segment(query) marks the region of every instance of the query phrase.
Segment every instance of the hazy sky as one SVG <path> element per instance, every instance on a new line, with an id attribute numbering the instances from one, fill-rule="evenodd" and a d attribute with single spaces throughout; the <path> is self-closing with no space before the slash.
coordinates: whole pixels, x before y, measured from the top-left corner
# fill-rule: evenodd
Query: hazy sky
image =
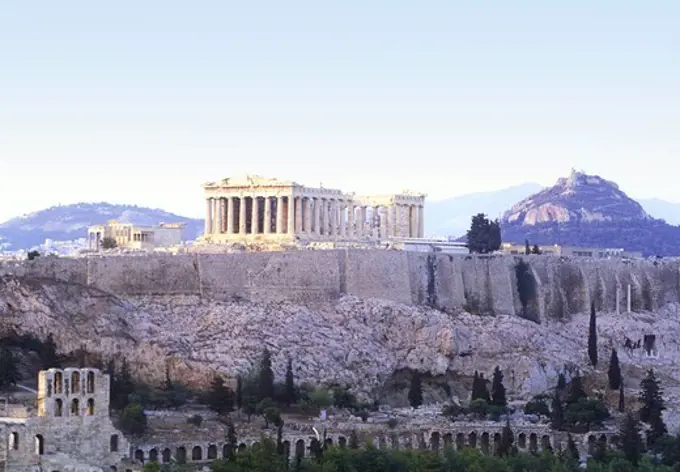
<path id="1" fill-rule="evenodd" d="M 201 183 L 237 174 L 254 173 L 361 192 L 390 192 L 407 188 L 423 191 L 435 198 L 500 188 L 527 181 L 550 184 L 574 167 L 614 180 L 631 195 L 680 201 L 680 4 L 677 0 L 471 1 L 365 1 L 93 0 L 43 1 L 5 1 L 0 9 L 0 220 L 48 206 L 83 201 L 107 201 L 154 206 L 192 216 L 203 216 Z"/>

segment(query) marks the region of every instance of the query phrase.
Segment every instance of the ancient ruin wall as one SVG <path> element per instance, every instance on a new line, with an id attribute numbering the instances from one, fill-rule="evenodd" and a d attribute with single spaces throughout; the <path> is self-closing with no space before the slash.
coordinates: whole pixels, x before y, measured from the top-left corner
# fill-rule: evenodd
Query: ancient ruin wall
<path id="1" fill-rule="evenodd" d="M 382 250 L 341 249 L 336 250 L 254 253 L 92 257 L 85 259 L 42 257 L 33 261 L 0 264 L 0 273 L 49 278 L 91 286 L 119 295 L 153 295 L 192 294 L 220 300 L 286 300 L 298 303 L 331 301 L 344 294 L 365 298 L 379 298 L 403 303 L 430 306 L 448 311 L 461 309 L 480 314 L 514 314 L 540 320 L 546 317 L 564 318 L 574 313 L 588 311 L 592 302 L 598 310 L 615 311 L 618 291 L 619 310 L 627 310 L 627 289 L 631 287 L 631 307 L 633 311 L 652 310 L 666 303 L 680 301 L 680 261 L 562 259 L 549 256 L 469 256 Z M 529 266 L 523 287 L 532 285 L 531 298 L 523 304 L 519 294 L 517 265 L 521 258 Z"/>

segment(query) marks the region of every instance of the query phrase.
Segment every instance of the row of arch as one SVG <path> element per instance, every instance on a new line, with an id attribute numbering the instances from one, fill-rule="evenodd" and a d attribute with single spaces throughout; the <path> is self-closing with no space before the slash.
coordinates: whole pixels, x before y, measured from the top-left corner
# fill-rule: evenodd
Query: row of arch
<path id="1" fill-rule="evenodd" d="M 375 447 L 382 449 L 387 448 L 416 448 L 437 451 L 452 448 L 459 450 L 465 447 L 479 448 L 485 454 L 495 453 L 501 442 L 501 432 L 463 433 L 442 433 L 434 431 L 427 441 L 423 434 L 417 434 L 414 442 L 414 435 L 394 433 L 388 436 L 381 435 L 371 441 Z M 152 461 L 167 463 L 173 460 L 181 462 L 193 462 L 210 461 L 229 456 L 229 445 L 211 444 L 207 446 L 182 446 L 161 448 L 153 447 L 149 449 L 137 448 L 133 457 L 141 462 Z M 515 436 L 515 445 L 521 450 L 528 452 L 537 452 L 541 450 L 553 450 L 555 440 L 551 434 L 518 432 Z M 305 439 L 283 440 L 284 455 L 290 459 L 304 457 L 321 445 L 317 439 L 311 439 L 308 446 Z M 606 434 L 596 435 L 592 434 L 587 437 L 587 453 L 592 455 L 598 443 L 607 446 L 608 442 Z M 337 435 L 324 440 L 327 446 L 347 447 L 349 436 Z M 249 447 L 258 445 L 257 440 L 240 443 L 238 450 L 242 451 Z"/>
<path id="2" fill-rule="evenodd" d="M 13 431 L 9 433 L 8 442 L 8 451 L 18 451 L 20 447 L 20 435 L 18 431 Z M 44 453 L 45 443 L 43 435 L 37 434 L 33 437 L 33 441 L 34 453 L 37 455 L 43 455 Z"/>
<path id="3" fill-rule="evenodd" d="M 85 384 L 81 383 L 81 373 L 77 371 L 72 372 L 69 378 L 64 383 L 64 372 L 57 370 L 59 371 L 54 372 L 52 380 L 47 382 L 47 396 L 66 393 L 64 394 L 69 395 L 71 393 L 75 395 L 80 392 L 83 394 L 91 394 L 95 393 L 95 373 L 92 371 L 87 371 Z"/>
<path id="4" fill-rule="evenodd" d="M 68 416 L 81 416 L 81 408 L 79 399 L 75 398 L 70 401 L 70 407 L 68 412 Z M 60 417 L 64 416 L 64 401 L 60 398 L 56 398 L 54 402 L 54 414 L 56 417 Z M 95 402 L 93 398 L 89 398 L 86 402 L 86 406 L 84 412 L 86 416 L 93 416 L 95 412 Z"/>

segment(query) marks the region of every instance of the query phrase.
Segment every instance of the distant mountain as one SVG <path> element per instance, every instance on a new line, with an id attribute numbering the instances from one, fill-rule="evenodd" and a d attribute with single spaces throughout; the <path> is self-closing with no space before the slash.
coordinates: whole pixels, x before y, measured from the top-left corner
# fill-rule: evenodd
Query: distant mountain
<path id="1" fill-rule="evenodd" d="M 504 241 L 522 244 L 527 238 L 531 244 L 547 245 L 552 244 L 617 248 L 641 252 L 647 255 L 680 255 L 680 227 L 672 226 L 661 220 L 651 217 L 639 203 L 629 197 L 614 183 L 597 176 L 573 171 L 569 177 L 559 179 L 555 185 L 530 196 L 519 202 L 504 214 L 501 224 Z"/>
<path id="2" fill-rule="evenodd" d="M 472 215 L 484 213 L 493 218 L 497 218 L 512 205 L 516 202 L 539 191 L 544 187 L 537 183 L 526 183 L 496 191 L 484 192 L 464 195 L 436 201 L 426 201 L 425 214 L 426 234 L 429 236 L 433 235 L 442 236 L 461 236 L 469 229 Z"/>
<path id="3" fill-rule="evenodd" d="M 668 223 L 674 225 L 680 225 L 680 203 L 674 203 L 654 198 L 650 199 L 638 199 L 639 202 L 648 214 L 649 214 L 655 218 L 659 218 L 664 220 Z"/>
<path id="4" fill-rule="evenodd" d="M 181 222 L 186 224 L 185 235 L 186 239 L 194 239 L 203 232 L 203 220 L 183 217 L 158 209 L 153 209 L 129 205 L 118 205 L 101 202 L 102 203 L 81 203 L 53 207 L 8 220 L 0 225 L 0 240 L 9 250 L 26 249 L 31 248 L 43 243 L 47 239 L 58 241 L 72 240 L 87 237 L 87 227 L 92 225 L 103 224 L 111 220 L 115 220 L 143 225 L 157 225 L 162 222 L 171 223 Z"/>

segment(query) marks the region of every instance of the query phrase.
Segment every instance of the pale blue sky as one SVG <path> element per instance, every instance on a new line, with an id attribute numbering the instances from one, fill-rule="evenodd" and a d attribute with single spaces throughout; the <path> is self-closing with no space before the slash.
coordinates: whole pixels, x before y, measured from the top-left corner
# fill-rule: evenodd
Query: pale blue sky
<path id="1" fill-rule="evenodd" d="M 101 200 L 155 206 L 192 216 L 202 216 L 201 183 L 241 173 L 255 173 L 362 192 L 421 190 L 436 198 L 505 187 L 530 180 L 549 185 L 574 167 L 614 180 L 631 195 L 680 201 L 680 4 L 677 0 L 473 1 L 186 1 L 156 0 L 76 1 L 3 1 L 0 18 L 0 220 L 59 203 Z"/>

